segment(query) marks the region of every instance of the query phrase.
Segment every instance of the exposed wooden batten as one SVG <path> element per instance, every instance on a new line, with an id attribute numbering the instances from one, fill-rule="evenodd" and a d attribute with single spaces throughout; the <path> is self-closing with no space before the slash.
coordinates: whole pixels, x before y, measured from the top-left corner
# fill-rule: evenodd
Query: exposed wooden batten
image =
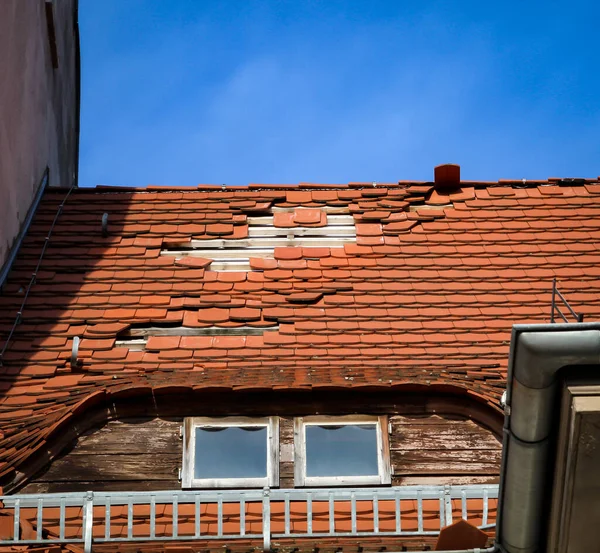
<path id="1" fill-rule="evenodd" d="M 223 259 L 219 261 L 213 261 L 210 266 L 211 271 L 226 272 L 247 272 L 251 270 L 249 258 L 245 259 L 242 258 L 238 259 Z"/>
<path id="2" fill-rule="evenodd" d="M 329 225 L 325 227 L 301 227 L 285 228 L 269 226 L 248 226 L 249 238 L 261 238 L 274 236 L 315 237 L 323 236 L 328 238 L 340 236 L 341 237 L 351 237 L 355 240 L 356 234 L 355 225 Z"/>
<path id="3" fill-rule="evenodd" d="M 335 213 L 327 216 L 327 220 L 329 225 L 354 225 L 355 223 L 353 215 L 337 214 L 337 211 L 332 212 L 329 210 L 320 208 L 320 211 L 327 213 Z M 250 216 L 246 218 L 249 226 L 273 225 L 273 216 Z M 295 209 L 279 209 L 278 212 L 293 212 Z"/>
<path id="4" fill-rule="evenodd" d="M 320 237 L 312 236 L 306 236 L 290 238 L 286 237 L 256 237 L 232 240 L 222 239 L 194 240 L 187 242 L 176 243 L 161 251 L 161 255 L 187 255 L 202 248 L 206 254 L 206 250 L 229 249 L 227 250 L 243 249 L 252 256 L 254 255 L 253 249 L 272 249 L 276 247 L 294 246 L 317 247 L 340 247 L 347 243 L 353 243 L 356 239 L 354 235 L 343 236 L 324 236 Z"/>
<path id="5" fill-rule="evenodd" d="M 338 214 L 340 215 L 349 214 L 349 210 L 348 206 L 321 206 L 316 208 L 327 214 Z M 316 209 L 313 207 L 309 208 L 304 206 L 288 207 L 282 207 L 274 206 L 270 209 L 272 213 L 276 213 L 283 212 L 287 213 L 305 209 Z"/>
<path id="6" fill-rule="evenodd" d="M 154 327 L 132 328 L 120 335 L 116 345 L 126 345 L 138 342 L 134 338 L 142 339 L 151 336 L 218 336 L 222 335 L 227 336 L 263 335 L 265 331 L 277 331 L 280 325 L 276 325 L 261 327 L 259 328 L 246 326 L 230 328 L 216 326 L 205 328 L 179 327 Z"/>

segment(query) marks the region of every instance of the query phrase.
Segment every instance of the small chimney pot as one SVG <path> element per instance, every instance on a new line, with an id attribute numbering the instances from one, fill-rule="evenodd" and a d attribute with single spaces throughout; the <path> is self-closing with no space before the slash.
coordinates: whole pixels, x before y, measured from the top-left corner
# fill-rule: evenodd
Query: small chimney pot
<path id="1" fill-rule="evenodd" d="M 434 181 L 435 189 L 440 191 L 443 190 L 455 189 L 460 187 L 460 166 L 456 164 L 445 164 L 434 167 Z"/>

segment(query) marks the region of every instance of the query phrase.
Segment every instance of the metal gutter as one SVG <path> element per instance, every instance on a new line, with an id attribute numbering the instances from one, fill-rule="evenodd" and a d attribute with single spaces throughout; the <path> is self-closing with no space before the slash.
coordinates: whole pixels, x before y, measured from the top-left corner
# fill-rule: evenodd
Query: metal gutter
<path id="1" fill-rule="evenodd" d="M 27 233 L 42 197 L 49 183 L 49 169 L 46 168 L 35 196 L 32 203 L 22 224 L 19 233 L 15 239 L 4 264 L 0 269 L 0 294 L 2 293 L 2 289 L 25 237 Z"/>
<path id="2" fill-rule="evenodd" d="M 546 533 L 549 499 L 552 460 L 549 447 L 552 436 L 552 423 L 558 408 L 559 370 L 568 366 L 600 364 L 600 323 L 514 325 L 512 335 L 508 371 L 503 447 L 502 470 L 500 481 L 496 544 L 500 551 L 508 553 L 535 553 L 543 545 L 542 538 Z"/>
<path id="3" fill-rule="evenodd" d="M 499 551 L 496 545 L 486 548 L 474 548 L 470 549 L 452 550 L 435 550 L 435 553 L 495 553 Z M 401 553 L 399 552 L 387 552 L 390 553 Z"/>
<path id="4" fill-rule="evenodd" d="M 458 550 L 454 550 L 436 551 L 436 553 L 494 553 L 498 550 L 496 545 L 486 548 L 478 548 Z"/>

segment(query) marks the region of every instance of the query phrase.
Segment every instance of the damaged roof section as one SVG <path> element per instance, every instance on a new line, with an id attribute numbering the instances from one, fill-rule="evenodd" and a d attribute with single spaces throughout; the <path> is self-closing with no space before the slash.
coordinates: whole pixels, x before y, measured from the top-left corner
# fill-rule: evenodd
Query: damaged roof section
<path id="1" fill-rule="evenodd" d="M 467 395 L 500 412 L 499 401 L 505 386 L 511 325 L 549 321 L 554 277 L 571 305 L 588 319 L 600 315 L 600 184 L 595 180 L 508 181 L 492 183 L 455 182 L 440 183 L 416 183 L 274 186 L 122 189 L 104 188 L 74 190 L 68 199 L 47 241 L 48 232 L 66 192 L 50 190 L 46 193 L 0 297 L 0 337 L 9 334 L 46 241 L 47 247 L 16 331 L 3 356 L 0 377 L 0 478 L 42 447 L 58 426 L 92 398 L 135 388 L 183 387 L 192 390 L 215 388 L 226 390 L 413 387 Z"/>

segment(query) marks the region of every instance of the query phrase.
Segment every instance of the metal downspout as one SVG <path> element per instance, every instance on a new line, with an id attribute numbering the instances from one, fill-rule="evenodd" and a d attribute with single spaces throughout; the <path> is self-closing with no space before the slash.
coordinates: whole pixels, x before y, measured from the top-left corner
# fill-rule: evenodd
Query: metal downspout
<path id="1" fill-rule="evenodd" d="M 478 548 L 459 550 L 455 550 L 437 551 L 434 553 L 496 553 L 498 550 L 496 545 L 486 548 Z"/>
<path id="2" fill-rule="evenodd" d="M 499 551 L 499 550 L 496 544 L 488 548 L 474 548 L 470 549 L 452 550 L 436 550 L 431 553 L 495 553 Z M 390 553 L 401 553 L 399 552 L 387 552 Z"/>
<path id="3" fill-rule="evenodd" d="M 549 445 L 552 432 L 551 425 L 557 402 L 559 383 L 557 372 L 567 366 L 600 364 L 600 323 L 581 323 L 576 324 L 519 325 L 513 326 L 508 372 L 503 446 L 502 471 L 500 481 L 496 541 L 498 550 L 508 553 L 533 553 L 539 551 L 541 537 L 544 533 L 544 501 L 552 475 L 547 473 L 550 457 Z"/>

